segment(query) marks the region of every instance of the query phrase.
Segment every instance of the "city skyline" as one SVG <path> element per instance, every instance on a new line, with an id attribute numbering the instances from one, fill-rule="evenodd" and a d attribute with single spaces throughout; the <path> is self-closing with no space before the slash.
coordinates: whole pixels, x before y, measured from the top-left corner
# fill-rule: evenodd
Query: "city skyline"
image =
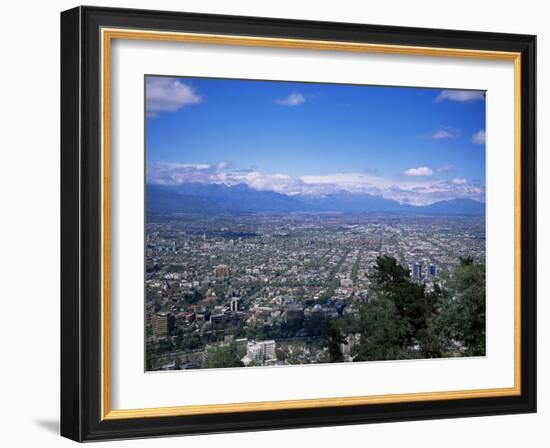
<path id="1" fill-rule="evenodd" d="M 147 183 L 170 186 L 195 182 L 231 185 L 244 184 L 255 190 L 267 190 L 290 195 L 323 195 L 338 192 L 365 193 L 415 205 L 423 205 L 456 198 L 466 198 L 485 202 L 485 93 L 480 91 L 450 90 L 406 87 L 390 87 L 329 84 L 147 76 L 146 81 L 146 139 Z"/>

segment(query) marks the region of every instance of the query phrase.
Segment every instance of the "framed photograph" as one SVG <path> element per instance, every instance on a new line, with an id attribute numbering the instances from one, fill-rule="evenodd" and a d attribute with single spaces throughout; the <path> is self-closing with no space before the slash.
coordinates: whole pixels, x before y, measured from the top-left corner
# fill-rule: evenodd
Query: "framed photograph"
<path id="1" fill-rule="evenodd" d="M 61 434 L 78 441 L 536 412 L 536 349 L 535 36 L 88 7 L 80 7 L 61 13 L 61 233 L 62 237 Z"/>

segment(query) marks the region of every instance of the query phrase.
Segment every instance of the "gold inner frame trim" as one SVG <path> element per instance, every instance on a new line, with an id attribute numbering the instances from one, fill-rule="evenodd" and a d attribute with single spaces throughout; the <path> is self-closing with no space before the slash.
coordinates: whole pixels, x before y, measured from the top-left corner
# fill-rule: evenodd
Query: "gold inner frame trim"
<path id="1" fill-rule="evenodd" d="M 101 214 L 101 373 L 101 420 L 195 415 L 221 413 L 295 409 L 390 403 L 399 403 L 458 399 L 512 396 L 521 394 L 521 53 L 463 49 L 361 43 L 296 39 L 287 39 L 191 33 L 149 31 L 133 29 L 101 28 Z M 110 51 L 112 39 L 120 39 L 263 47 L 404 55 L 498 60 L 513 61 L 514 65 L 514 304 L 514 387 L 499 388 L 360 396 L 203 405 L 126 409 L 111 409 L 110 326 L 110 155 L 111 148 L 110 135 L 111 118 L 110 113 Z"/>

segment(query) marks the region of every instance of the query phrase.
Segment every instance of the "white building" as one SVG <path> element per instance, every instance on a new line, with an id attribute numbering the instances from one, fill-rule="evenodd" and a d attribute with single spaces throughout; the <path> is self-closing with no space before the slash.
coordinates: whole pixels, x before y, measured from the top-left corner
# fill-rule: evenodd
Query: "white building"
<path id="1" fill-rule="evenodd" d="M 273 340 L 267 340 L 265 341 L 257 341 L 259 342 L 252 341 L 247 344 L 247 354 L 242 360 L 245 365 L 248 365 L 254 363 L 262 364 L 266 361 L 276 359 L 276 342 Z"/>
<path id="2" fill-rule="evenodd" d="M 232 297 L 230 303 L 230 309 L 232 312 L 236 312 L 239 311 L 239 307 L 240 299 L 239 297 Z"/>
<path id="3" fill-rule="evenodd" d="M 344 278 L 340 280 L 340 286 L 345 288 L 349 288 L 353 286 L 353 280 L 349 278 Z"/>

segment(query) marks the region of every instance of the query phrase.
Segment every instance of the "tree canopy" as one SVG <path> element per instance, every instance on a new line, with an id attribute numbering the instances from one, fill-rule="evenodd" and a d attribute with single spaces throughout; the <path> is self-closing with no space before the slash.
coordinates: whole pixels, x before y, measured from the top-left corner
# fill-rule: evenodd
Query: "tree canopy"
<path id="1" fill-rule="evenodd" d="M 486 316 L 486 281 L 485 265 L 469 258 L 461 259 L 459 266 L 455 270 L 448 283 L 450 295 L 442 305 L 436 324 L 436 331 L 445 339 L 458 342 L 464 348 L 464 354 L 468 356 L 484 356 L 486 348 L 486 332 L 485 328 Z"/>
<path id="2" fill-rule="evenodd" d="M 238 356 L 237 349 L 234 343 L 229 345 L 217 347 L 209 349 L 207 353 L 206 368 L 213 368 L 236 367 L 243 367 L 244 365 Z"/>
<path id="3" fill-rule="evenodd" d="M 485 266 L 471 258 L 461 258 L 459 264 L 443 288 L 436 282 L 428 292 L 425 285 L 411 279 L 409 269 L 400 265 L 395 258 L 387 256 L 379 256 L 369 277 L 372 283 L 372 300 L 360 308 L 360 342 L 354 350 L 356 361 L 401 359 L 414 358 L 429 358 L 449 356 L 452 351 L 462 350 L 465 355 L 483 355 L 485 351 Z"/>
<path id="4" fill-rule="evenodd" d="M 337 324 L 334 320 L 330 320 L 325 322 L 322 332 L 322 336 L 325 344 L 328 348 L 329 355 L 329 359 L 331 363 L 344 361 L 344 357 L 340 348 L 341 344 L 346 344 L 348 343 Z"/>

